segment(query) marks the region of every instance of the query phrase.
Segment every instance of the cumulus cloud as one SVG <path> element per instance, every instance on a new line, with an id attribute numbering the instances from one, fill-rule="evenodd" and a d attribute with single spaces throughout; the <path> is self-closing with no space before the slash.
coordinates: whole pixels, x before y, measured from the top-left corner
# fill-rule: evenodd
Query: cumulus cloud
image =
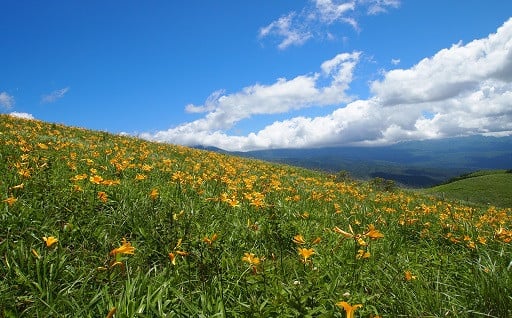
<path id="1" fill-rule="evenodd" d="M 342 53 L 322 63 L 319 72 L 307 75 L 301 75 L 289 80 L 281 79 L 270 85 L 255 84 L 231 95 L 220 91 L 212 94 L 203 105 L 186 107 L 190 111 L 199 111 L 207 113 L 202 119 L 154 134 L 144 134 L 145 138 L 187 145 L 201 145 L 215 146 L 228 150 L 252 150 L 257 149 L 313 147 L 344 145 L 382 145 L 399 141 L 473 135 L 478 134 L 499 136 L 512 135 L 512 17 L 493 34 L 466 44 L 458 43 L 420 61 L 409 69 L 395 69 L 383 74 L 382 79 L 370 83 L 372 96 L 366 100 L 352 100 L 346 94 L 352 79 L 352 75 L 361 53 Z M 225 132 L 239 121 L 256 114 L 286 113 L 292 110 L 319 105 L 339 105 L 340 107 L 327 115 L 313 118 L 297 117 L 272 123 L 261 130 L 244 136 L 231 136 Z M 329 84 L 324 86 L 318 85 L 321 78 L 329 78 Z"/>
<path id="2" fill-rule="evenodd" d="M 12 112 L 8 114 L 14 117 L 28 119 L 35 119 L 33 115 L 28 113 L 22 112 Z"/>
<path id="3" fill-rule="evenodd" d="M 69 87 L 64 87 L 66 88 L 59 89 L 54 91 L 49 94 L 45 95 L 43 95 L 41 99 L 41 103 L 52 103 L 64 97 L 65 94 L 69 91 Z"/>
<path id="4" fill-rule="evenodd" d="M 196 113 L 206 112 L 205 117 L 158 134 L 153 137 L 163 140 L 171 139 L 177 136 L 181 136 L 185 133 L 195 134 L 199 131 L 227 130 L 241 120 L 255 115 L 284 113 L 313 106 L 337 105 L 351 101 L 351 97 L 344 94 L 352 80 L 352 74 L 360 56 L 359 52 L 340 54 L 322 63 L 320 72 L 304 75 L 300 75 L 288 80 L 280 77 L 275 83 L 269 85 L 257 84 L 246 87 L 237 93 L 227 94 L 221 90 L 211 94 L 203 105 L 186 105 L 186 111 Z M 322 86 L 318 83 L 322 80 L 330 81 L 328 85 Z"/>
<path id="5" fill-rule="evenodd" d="M 474 91 L 483 80 L 512 81 L 512 23 L 509 19 L 497 32 L 484 39 L 475 40 L 465 45 L 458 43 L 449 48 L 440 51 L 432 57 L 424 59 L 410 69 L 398 69 L 388 72 L 382 81 L 374 82 L 371 87 L 373 93 L 380 97 L 383 104 L 388 105 L 407 103 L 430 102 L 455 97 L 465 91 Z"/>
<path id="6" fill-rule="evenodd" d="M 282 16 L 265 27 L 260 28 L 259 33 L 260 38 L 271 37 L 281 39 L 277 47 L 282 50 L 294 45 L 298 46 L 302 45 L 315 36 L 330 39 L 334 38 L 333 33 L 329 31 L 329 26 L 335 24 L 347 24 L 359 32 L 359 26 L 356 17 L 361 11 L 369 15 L 375 15 L 380 13 L 387 12 L 388 8 L 397 8 L 400 4 L 400 0 L 354 0 L 350 1 L 328 0 L 310 0 L 310 5 L 304 8 L 298 13 L 294 11 Z"/>
<path id="7" fill-rule="evenodd" d="M 5 109 L 10 109 L 14 106 L 15 102 L 14 97 L 5 92 L 1 92 L 0 95 L 0 107 L 4 108 Z"/>

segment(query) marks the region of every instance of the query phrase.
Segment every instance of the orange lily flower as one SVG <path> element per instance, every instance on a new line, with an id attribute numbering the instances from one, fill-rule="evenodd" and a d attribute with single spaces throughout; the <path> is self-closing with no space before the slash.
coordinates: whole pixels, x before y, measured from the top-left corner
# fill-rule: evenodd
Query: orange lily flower
<path id="1" fill-rule="evenodd" d="M 404 274 L 405 280 L 408 281 L 413 280 L 417 278 L 415 275 L 411 275 L 413 274 L 409 271 L 405 271 Z"/>
<path id="2" fill-rule="evenodd" d="M 346 238 L 353 238 L 355 236 L 352 229 L 350 225 L 349 224 L 349 228 L 351 233 L 345 231 L 340 229 L 339 227 L 335 226 L 334 229 L 335 232 L 341 234 Z"/>
<path id="3" fill-rule="evenodd" d="M 203 242 L 207 243 L 208 245 L 212 245 L 218 238 L 218 236 L 215 232 L 210 239 L 209 237 L 203 237 Z"/>
<path id="4" fill-rule="evenodd" d="M 12 196 L 8 198 L 3 200 L 2 202 L 4 202 L 8 204 L 10 206 L 14 204 L 18 199 L 14 197 L 12 197 Z"/>
<path id="5" fill-rule="evenodd" d="M 116 311 L 116 307 L 112 307 L 109 311 L 106 317 L 106 318 L 110 318 L 114 317 L 114 313 L 115 314 L 117 310 Z"/>
<path id="6" fill-rule="evenodd" d="M 152 189 L 149 195 L 152 200 L 156 200 L 158 198 L 159 194 L 158 189 Z"/>
<path id="7" fill-rule="evenodd" d="M 113 249 L 110 253 L 110 255 L 123 254 L 129 254 L 133 255 L 134 253 L 135 247 L 132 246 L 131 243 L 126 240 L 126 238 L 123 238 L 122 241 L 122 246 L 121 246 L 118 248 Z"/>
<path id="8" fill-rule="evenodd" d="M 172 264 L 172 265 L 176 265 L 175 254 L 171 252 L 169 253 L 168 254 L 169 258 Z"/>
<path id="9" fill-rule="evenodd" d="M 375 229 L 374 225 L 372 224 L 371 223 L 368 227 L 368 233 L 367 231 L 364 235 L 371 238 L 372 239 L 376 239 L 383 238 L 384 236 L 382 233 Z"/>
<path id="10" fill-rule="evenodd" d="M 58 242 L 58 239 L 52 236 L 48 237 L 43 237 L 44 242 L 45 242 L 47 247 L 51 247 L 53 245 Z"/>
<path id="11" fill-rule="evenodd" d="M 301 257 L 304 258 L 301 260 L 305 263 L 308 262 L 308 258 L 309 258 L 314 254 L 315 254 L 314 250 L 312 248 L 310 249 L 302 248 L 298 248 L 298 252 Z"/>
<path id="12" fill-rule="evenodd" d="M 346 314 L 346 318 L 353 318 L 355 310 L 362 307 L 362 304 L 358 304 L 354 305 L 353 306 L 348 303 L 344 301 L 342 301 L 335 304 L 339 307 L 341 307 L 345 310 Z"/>
<path id="13" fill-rule="evenodd" d="M 256 265 L 258 265 L 260 262 L 260 258 L 256 257 L 254 253 L 244 253 L 244 256 L 242 257 L 242 261 L 246 262 L 253 266 Z"/>
<path id="14" fill-rule="evenodd" d="M 362 249 L 359 249 L 356 255 L 356 258 L 359 259 L 366 259 L 370 257 L 371 256 L 370 252 L 366 251 Z"/>
<path id="15" fill-rule="evenodd" d="M 100 184 L 103 180 L 103 178 L 102 177 L 98 175 L 94 175 L 89 178 L 89 181 L 94 184 Z"/>
<path id="16" fill-rule="evenodd" d="M 108 196 L 106 192 L 100 191 L 99 191 L 97 195 L 98 199 L 103 202 L 106 203 L 108 200 Z"/>
<path id="17" fill-rule="evenodd" d="M 190 255 L 189 254 L 189 253 L 185 251 L 177 250 L 175 251 L 177 255 L 184 256 Z"/>
<path id="18" fill-rule="evenodd" d="M 297 244 L 302 245 L 306 243 L 304 237 L 302 235 L 298 234 L 293 237 L 292 241 Z"/>

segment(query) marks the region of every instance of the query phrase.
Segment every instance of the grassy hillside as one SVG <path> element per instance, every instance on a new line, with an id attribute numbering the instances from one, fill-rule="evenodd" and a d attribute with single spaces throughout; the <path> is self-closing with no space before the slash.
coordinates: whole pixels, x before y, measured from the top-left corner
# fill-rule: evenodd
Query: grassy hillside
<path id="1" fill-rule="evenodd" d="M 449 198 L 482 204 L 490 204 L 503 207 L 512 207 L 512 173 L 507 170 L 492 170 L 490 171 L 480 171 L 452 179 L 451 182 L 428 189 L 426 192 L 434 194 L 438 194 Z"/>
<path id="2" fill-rule="evenodd" d="M 0 317 L 351 317 L 350 312 L 356 307 L 355 317 L 512 317 L 512 210 L 492 207 L 476 208 L 404 191 L 383 192 L 378 184 L 343 181 L 322 173 L 177 146 L 146 142 L 141 140 L 0 115 Z"/>

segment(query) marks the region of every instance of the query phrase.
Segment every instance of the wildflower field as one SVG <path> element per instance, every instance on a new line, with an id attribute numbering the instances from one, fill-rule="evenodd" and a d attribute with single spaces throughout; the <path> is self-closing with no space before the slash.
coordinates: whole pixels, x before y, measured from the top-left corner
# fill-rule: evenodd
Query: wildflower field
<path id="1" fill-rule="evenodd" d="M 0 317 L 501 317 L 512 317 L 512 209 L 466 206 L 403 190 L 389 189 L 376 182 L 360 182 L 312 171 L 183 147 L 149 142 L 127 137 L 0 115 Z"/>

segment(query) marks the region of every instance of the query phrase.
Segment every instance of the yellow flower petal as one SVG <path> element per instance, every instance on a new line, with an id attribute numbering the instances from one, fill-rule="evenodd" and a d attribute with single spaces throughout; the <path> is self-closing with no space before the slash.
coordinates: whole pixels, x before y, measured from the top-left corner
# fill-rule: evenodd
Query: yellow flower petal
<path id="1" fill-rule="evenodd" d="M 58 239 L 52 236 L 48 237 L 43 237 L 43 241 L 44 241 L 47 247 L 51 247 L 53 245 L 58 242 Z"/>
<path id="2" fill-rule="evenodd" d="M 39 259 L 41 258 L 39 254 L 35 249 L 31 249 L 31 253 L 38 259 Z"/>
<path id="3" fill-rule="evenodd" d="M 346 314 L 346 318 L 353 318 L 355 310 L 362 307 L 362 304 L 358 304 L 354 305 L 353 306 L 348 303 L 344 301 L 343 301 L 336 303 L 337 306 L 342 308 L 345 310 Z"/>
<path id="4" fill-rule="evenodd" d="M 413 275 L 412 274 L 410 271 L 405 271 L 404 274 L 405 280 L 408 281 L 416 279 L 417 277 Z"/>
<path id="5" fill-rule="evenodd" d="M 172 253 L 168 253 L 169 258 L 172 264 L 172 265 L 176 265 L 176 263 L 175 254 L 171 252 Z"/>
<path id="6" fill-rule="evenodd" d="M 133 255 L 134 253 L 135 247 L 132 246 L 130 242 L 128 242 L 124 237 L 122 240 L 122 246 L 121 246 L 118 248 L 113 249 L 110 253 L 110 255 L 123 254 L 128 254 Z"/>
<path id="7" fill-rule="evenodd" d="M 302 248 L 298 248 L 298 254 L 303 258 L 302 260 L 305 264 L 308 260 L 308 258 L 309 258 L 314 254 L 315 254 L 314 250 L 311 248 L 312 249 Z"/>
<path id="8" fill-rule="evenodd" d="M 302 235 L 298 234 L 293 237 L 292 241 L 297 244 L 302 245 L 306 243 L 305 240 Z"/>
<path id="9" fill-rule="evenodd" d="M 112 318 L 114 315 L 116 311 L 116 307 L 112 307 L 109 311 L 106 317 L 107 318 Z"/>

